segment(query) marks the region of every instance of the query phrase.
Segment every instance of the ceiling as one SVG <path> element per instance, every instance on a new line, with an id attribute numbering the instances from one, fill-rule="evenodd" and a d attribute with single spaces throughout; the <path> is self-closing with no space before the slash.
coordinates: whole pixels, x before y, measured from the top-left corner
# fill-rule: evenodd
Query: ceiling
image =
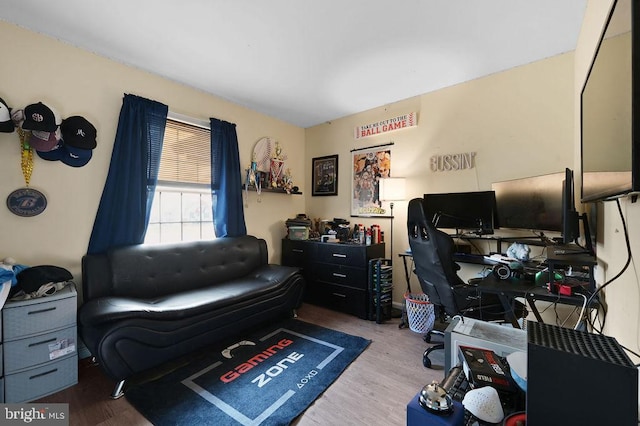
<path id="1" fill-rule="evenodd" d="M 0 0 L 0 19 L 55 38 L 95 53 L 199 89 L 251 109 L 304 128 L 570 51 L 575 49 L 587 0 L 291 0 L 55 0 Z"/>

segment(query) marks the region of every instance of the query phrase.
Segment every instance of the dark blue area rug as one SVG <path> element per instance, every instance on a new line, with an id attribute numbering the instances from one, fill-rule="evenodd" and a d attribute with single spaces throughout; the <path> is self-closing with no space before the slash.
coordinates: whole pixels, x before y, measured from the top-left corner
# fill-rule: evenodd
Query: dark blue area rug
<path id="1" fill-rule="evenodd" d="M 239 338 L 174 362 L 130 380 L 124 395 L 131 404 L 156 426 L 167 425 L 288 425 L 334 382 L 352 361 L 368 347 L 370 340 L 310 324 L 294 318 L 268 327 L 261 331 L 243 335 Z"/>

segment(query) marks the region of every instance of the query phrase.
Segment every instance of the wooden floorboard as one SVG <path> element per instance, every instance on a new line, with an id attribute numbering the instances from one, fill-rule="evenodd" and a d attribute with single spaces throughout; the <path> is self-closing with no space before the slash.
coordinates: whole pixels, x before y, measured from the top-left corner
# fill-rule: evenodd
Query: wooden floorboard
<path id="1" fill-rule="evenodd" d="M 369 339 L 373 342 L 342 374 L 293 424 L 298 426 L 321 425 L 404 425 L 406 421 L 406 405 L 424 385 L 434 380 L 441 380 L 443 376 L 442 368 L 426 369 L 422 364 L 422 354 L 427 345 L 420 334 L 412 332 L 407 328 L 399 328 L 400 319 L 396 318 L 380 324 L 305 303 L 298 312 L 298 319 Z M 99 425 L 104 426 L 139 426 L 151 424 L 124 398 L 112 400 L 110 396 L 114 383 L 104 375 L 98 367 L 90 364 L 85 358 L 79 365 L 79 384 L 34 402 L 62 402 L 69 403 L 71 426 Z"/>

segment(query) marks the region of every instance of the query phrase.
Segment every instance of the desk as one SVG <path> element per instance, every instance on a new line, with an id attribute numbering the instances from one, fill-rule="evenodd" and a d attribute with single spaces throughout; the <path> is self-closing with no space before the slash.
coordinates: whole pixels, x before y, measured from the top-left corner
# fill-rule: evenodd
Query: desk
<path id="1" fill-rule="evenodd" d="M 522 297 L 526 299 L 533 314 L 538 322 L 544 322 L 535 304 L 537 300 L 576 306 L 582 306 L 589 297 L 589 293 L 595 286 L 592 273 L 590 273 L 589 291 L 579 290 L 577 294 L 570 296 L 561 295 L 549 292 L 547 288 L 537 285 L 534 281 L 512 277 L 505 280 L 499 279 L 492 274 L 488 275 L 478 283 L 478 291 L 496 294 L 504 308 L 510 321 L 514 327 L 521 328 L 513 312 L 512 303 L 515 297 Z M 550 273 L 552 276 L 554 268 L 563 265 L 586 265 L 591 272 L 596 260 L 590 255 L 557 255 L 548 257 Z M 488 259 L 481 255 L 456 253 L 454 257 L 454 261 L 461 262 L 486 265 L 490 266 L 499 263 Z M 405 277 L 407 284 L 407 291 L 411 292 L 410 285 L 411 271 L 408 265 L 408 261 L 412 261 L 412 253 L 405 252 L 399 254 L 403 261 Z M 599 302 L 596 296 L 589 307 L 597 306 Z"/>
<path id="2" fill-rule="evenodd" d="M 549 292 L 547 288 L 539 286 L 531 281 L 512 277 L 505 280 L 498 279 L 492 273 L 478 282 L 478 288 L 480 292 L 485 292 L 497 294 L 504 308 L 508 313 L 508 317 L 514 327 L 521 328 L 511 308 L 511 303 L 515 297 L 522 297 L 526 299 L 537 321 L 543 323 L 544 322 L 535 304 L 537 300 L 576 306 L 583 306 L 589 296 L 585 294 L 584 297 L 579 295 L 566 296 Z M 594 299 L 591 306 L 597 305 L 598 301 Z"/>

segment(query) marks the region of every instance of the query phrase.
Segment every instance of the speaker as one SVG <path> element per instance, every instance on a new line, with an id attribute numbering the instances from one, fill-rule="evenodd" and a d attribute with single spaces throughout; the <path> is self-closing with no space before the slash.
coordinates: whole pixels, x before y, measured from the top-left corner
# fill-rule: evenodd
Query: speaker
<path id="1" fill-rule="evenodd" d="M 527 333 L 527 387 L 526 404 L 527 426 L 539 426 L 632 425 L 637 426 L 638 416 L 638 370 L 616 340 L 612 337 L 535 322 L 528 321 L 526 325 Z"/>

